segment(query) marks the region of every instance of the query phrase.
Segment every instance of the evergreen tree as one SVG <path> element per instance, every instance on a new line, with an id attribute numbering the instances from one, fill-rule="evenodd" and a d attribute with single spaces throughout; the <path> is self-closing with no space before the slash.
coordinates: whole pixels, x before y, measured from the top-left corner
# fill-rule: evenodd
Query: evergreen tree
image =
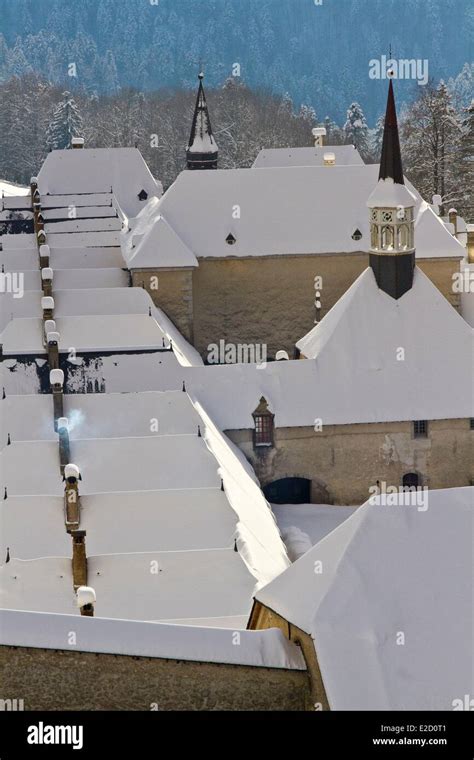
<path id="1" fill-rule="evenodd" d="M 83 130 L 83 121 L 78 107 L 74 99 L 68 91 L 62 93 L 62 100 L 55 108 L 53 114 L 53 118 L 48 128 L 46 137 L 48 146 L 52 149 L 64 149 L 69 148 L 73 137 L 82 136 Z"/>
<path id="2" fill-rule="evenodd" d="M 383 139 L 385 119 L 385 115 L 381 114 L 377 120 L 375 127 L 372 134 L 371 145 L 371 152 L 374 162 L 379 163 L 380 161 Z"/>
<path id="3" fill-rule="evenodd" d="M 370 156 L 369 136 L 369 131 L 365 116 L 361 107 L 357 102 L 353 102 L 347 112 L 347 118 L 344 127 L 344 131 L 346 139 L 346 144 L 354 144 L 364 160 Z"/>

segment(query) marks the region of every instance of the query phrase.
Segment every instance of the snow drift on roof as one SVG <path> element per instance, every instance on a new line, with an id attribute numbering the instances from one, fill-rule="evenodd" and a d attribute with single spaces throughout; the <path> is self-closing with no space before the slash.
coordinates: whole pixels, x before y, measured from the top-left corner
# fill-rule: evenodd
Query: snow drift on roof
<path id="1" fill-rule="evenodd" d="M 324 154 L 331 153 L 335 154 L 336 165 L 361 165 L 364 163 L 360 155 L 355 146 L 351 145 L 330 146 L 299 147 L 262 149 L 258 154 L 253 164 L 253 168 L 295 167 L 296 166 L 324 166 Z"/>

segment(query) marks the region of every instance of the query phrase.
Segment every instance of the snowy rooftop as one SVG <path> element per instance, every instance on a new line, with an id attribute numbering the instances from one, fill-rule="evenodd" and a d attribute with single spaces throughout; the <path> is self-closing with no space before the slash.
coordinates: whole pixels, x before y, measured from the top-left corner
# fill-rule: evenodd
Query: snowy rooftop
<path id="1" fill-rule="evenodd" d="M 324 166 L 324 156 L 329 153 L 334 154 L 336 165 L 361 165 L 364 163 L 357 149 L 352 145 L 345 145 L 329 146 L 299 147 L 262 149 L 258 154 L 253 164 L 253 168 L 266 168 L 285 167 L 308 166 Z"/>
<path id="2" fill-rule="evenodd" d="M 370 246 L 369 215 L 366 202 L 377 183 L 378 165 L 353 165 L 329 167 L 294 167 L 182 172 L 160 201 L 146 212 L 141 223 L 136 220 L 136 241 L 133 232 L 122 232 L 122 247 L 130 267 L 177 266 L 193 266 L 194 258 L 262 256 L 280 254 L 305 254 L 368 251 Z M 415 189 L 407 182 L 405 190 L 415 194 L 415 213 L 421 212 L 416 231 L 417 257 L 443 256 L 462 258 L 465 254 L 463 247 L 449 234 L 444 225 L 422 201 Z M 234 219 L 228 210 L 240 206 L 240 219 Z M 357 229 L 362 232 L 362 240 L 355 240 L 352 236 Z M 231 247 L 226 240 L 231 233 L 236 241 Z M 133 264 L 131 245 L 136 245 L 136 260 Z M 431 225 L 421 218 L 432 213 Z M 158 227 L 156 234 L 149 230 L 150 226 Z"/>
<path id="3" fill-rule="evenodd" d="M 139 151 L 134 148 L 104 148 L 98 149 L 64 150 L 53 151 L 49 153 L 38 175 L 38 185 L 41 195 L 42 205 L 45 205 L 45 195 L 74 194 L 89 194 L 110 192 L 111 187 L 121 209 L 129 216 L 136 216 L 144 203 L 137 196 L 143 189 L 149 197 L 162 195 L 162 186 L 152 176 Z M 67 206 L 68 202 L 61 205 Z"/>
<path id="4" fill-rule="evenodd" d="M 106 617 L 193 622 L 200 625 L 244 627 L 255 588 L 269 581 L 288 566 L 288 560 L 272 514 L 243 455 L 215 427 L 202 408 L 194 406 L 185 392 L 167 393 L 65 396 L 65 414 L 71 422 L 71 457 L 81 470 L 82 527 L 87 531 L 89 581 L 97 593 L 97 615 Z M 0 546 L 0 563 L 10 547 L 11 561 L 1 567 L 3 606 L 12 609 L 42 610 L 74 614 L 68 540 L 64 528 L 62 497 L 64 487 L 59 471 L 57 438 L 52 431 L 51 397 L 6 397 L 0 405 L 2 428 L 0 464 L 2 494 L 5 486 L 9 497 L 1 502 L 3 531 Z M 158 561 L 159 576 L 150 573 L 150 562 Z M 123 588 L 140 589 L 124 601 Z M 158 420 L 158 431 L 151 430 L 152 420 Z M 6 445 L 6 434 L 11 433 L 11 445 Z M 44 584 L 48 586 L 47 594 L 41 594 Z"/>
<path id="5" fill-rule="evenodd" d="M 331 708 L 337 710 L 453 710 L 453 701 L 473 693 L 472 544 L 474 509 L 474 488 L 456 488 L 428 492 L 426 511 L 399 503 L 389 506 L 379 502 L 367 503 L 266 587 L 257 592 L 258 600 L 313 637 L 324 684 Z M 314 572 L 317 561 L 322 562 L 323 573 Z M 404 643 L 400 644 L 400 632 L 404 634 Z"/>

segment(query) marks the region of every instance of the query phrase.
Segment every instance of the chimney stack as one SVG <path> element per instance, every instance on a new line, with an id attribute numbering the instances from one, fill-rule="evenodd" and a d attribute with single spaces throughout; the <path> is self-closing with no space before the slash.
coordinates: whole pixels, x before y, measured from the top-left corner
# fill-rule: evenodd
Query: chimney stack
<path id="1" fill-rule="evenodd" d="M 60 417 L 57 422 L 57 426 L 59 439 L 60 471 L 64 475 L 66 465 L 70 462 L 70 446 L 68 422 L 67 417 Z"/>
<path id="2" fill-rule="evenodd" d="M 80 586 L 76 591 L 76 602 L 81 611 L 81 615 L 94 617 L 94 605 L 96 601 L 96 594 L 94 588 L 87 586 Z"/>
<path id="3" fill-rule="evenodd" d="M 69 463 L 64 466 L 65 493 L 64 495 L 66 531 L 72 533 L 79 528 L 80 520 L 80 500 L 78 484 L 81 475 L 78 467 L 73 464 Z"/>
<path id="4" fill-rule="evenodd" d="M 71 530 L 70 532 L 72 539 L 72 549 L 73 553 L 72 560 L 73 583 L 75 592 L 81 586 L 87 586 L 87 567 L 86 546 L 85 541 L 86 535 L 86 531 L 82 530 Z"/>
<path id="5" fill-rule="evenodd" d="M 41 270 L 41 275 L 43 292 L 44 296 L 52 296 L 53 269 L 48 266 L 44 266 Z M 45 246 L 41 246 L 44 248 Z"/>
<path id="6" fill-rule="evenodd" d="M 78 137 L 73 137 L 71 140 L 71 148 L 74 149 L 83 149 L 84 147 L 84 138 Z"/>
<path id="7" fill-rule="evenodd" d="M 50 258 L 50 247 L 46 244 L 42 244 L 39 248 L 40 264 L 40 268 L 49 268 Z"/>
<path id="8" fill-rule="evenodd" d="M 43 312 L 43 321 L 45 322 L 49 320 L 53 320 L 54 316 L 54 298 L 50 296 L 43 296 L 41 299 L 41 308 Z"/>
<path id="9" fill-rule="evenodd" d="M 312 133 L 314 140 L 314 147 L 323 147 L 325 142 L 325 138 L 327 133 L 326 128 L 322 127 L 312 128 Z"/>
<path id="10" fill-rule="evenodd" d="M 51 369 L 49 377 L 53 395 L 54 427 L 57 431 L 57 421 L 64 416 L 63 411 L 63 396 L 64 372 L 59 369 Z"/>
<path id="11" fill-rule="evenodd" d="M 59 369 L 59 351 L 60 333 L 55 331 L 47 333 L 47 347 L 50 370 Z"/>
<path id="12" fill-rule="evenodd" d="M 38 203 L 40 199 L 40 197 L 38 189 L 38 179 L 36 176 L 32 176 L 30 180 L 30 191 L 31 195 L 32 207 L 34 210 L 34 204 L 37 199 Z"/>
<path id="13" fill-rule="evenodd" d="M 457 222 L 458 216 L 457 211 L 455 208 L 451 208 L 448 213 L 449 220 L 450 224 L 452 224 L 454 228 L 454 236 L 457 237 L 458 230 L 457 226 Z"/>
<path id="14" fill-rule="evenodd" d="M 332 152 L 326 152 L 328 153 L 324 153 L 323 160 L 324 167 L 325 166 L 335 166 L 336 164 L 336 157 L 334 153 Z"/>

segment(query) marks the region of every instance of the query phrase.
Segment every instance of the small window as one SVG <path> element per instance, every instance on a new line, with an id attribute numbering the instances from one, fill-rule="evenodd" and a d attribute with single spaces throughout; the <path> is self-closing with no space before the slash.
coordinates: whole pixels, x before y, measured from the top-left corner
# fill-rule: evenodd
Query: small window
<path id="1" fill-rule="evenodd" d="M 474 430 L 474 418 L 470 418 L 470 429 L 473 430 Z"/>
<path id="2" fill-rule="evenodd" d="M 226 241 L 228 245 L 233 245 L 236 243 L 236 239 L 231 233 L 227 236 Z"/>
<path id="3" fill-rule="evenodd" d="M 138 193 L 138 197 L 140 201 L 147 200 L 148 198 L 148 193 L 143 189 Z"/>
<path id="4" fill-rule="evenodd" d="M 420 486 L 420 479 L 418 473 L 408 473 L 403 476 L 402 484 L 404 489 L 408 489 L 417 488 Z"/>
<path id="5" fill-rule="evenodd" d="M 428 422 L 425 420 L 421 420 L 417 421 L 414 421 L 413 426 L 414 424 L 414 438 L 426 438 L 428 434 Z"/>
<path id="6" fill-rule="evenodd" d="M 358 228 L 353 232 L 352 237 L 352 239 L 356 241 L 358 241 L 362 238 L 362 234 L 360 230 Z"/>
<path id="7" fill-rule="evenodd" d="M 268 408 L 268 404 L 265 398 L 262 397 L 258 406 L 253 413 L 254 423 L 255 423 L 254 436 L 254 446 L 257 447 L 264 446 L 269 447 L 273 446 L 274 438 L 274 415 Z"/>

